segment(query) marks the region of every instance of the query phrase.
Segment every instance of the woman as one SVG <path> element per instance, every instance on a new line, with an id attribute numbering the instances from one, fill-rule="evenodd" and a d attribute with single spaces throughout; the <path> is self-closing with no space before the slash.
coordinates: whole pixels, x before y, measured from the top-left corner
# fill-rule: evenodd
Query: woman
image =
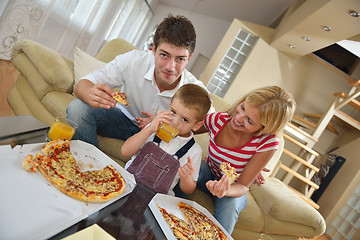
<path id="1" fill-rule="evenodd" d="M 275 152 L 280 141 L 276 135 L 282 132 L 287 123 L 291 118 L 295 109 L 295 103 L 291 95 L 287 94 L 284 90 L 276 86 L 257 89 L 250 92 L 236 104 L 227 112 L 218 112 L 212 113 L 206 116 L 204 123 L 205 128 L 210 131 L 210 141 L 208 157 L 206 161 L 202 161 L 197 186 L 201 190 L 207 193 L 213 197 L 215 206 L 214 216 L 223 226 L 227 231 L 231 234 L 237 221 L 239 214 L 246 204 L 246 198 L 245 194 L 248 190 L 251 183 L 258 181 L 257 177 L 261 176 L 260 172 L 264 168 Z M 220 164 L 227 161 L 236 171 L 240 175 L 236 182 L 229 186 L 227 177 L 220 171 Z"/>

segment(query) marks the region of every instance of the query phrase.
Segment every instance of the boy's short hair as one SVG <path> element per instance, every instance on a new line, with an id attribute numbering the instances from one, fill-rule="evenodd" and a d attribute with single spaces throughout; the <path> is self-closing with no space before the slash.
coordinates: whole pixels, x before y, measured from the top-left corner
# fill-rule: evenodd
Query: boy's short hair
<path id="1" fill-rule="evenodd" d="M 245 101 L 250 104 L 259 109 L 260 117 L 260 121 L 263 127 L 258 134 L 277 134 L 283 131 L 287 123 L 291 120 L 296 108 L 296 104 L 292 95 L 288 93 L 283 89 L 277 86 L 270 86 L 257 89 L 251 91 L 242 98 L 229 109 L 228 112 L 232 117 L 236 111 L 236 107 L 241 103 Z"/>
<path id="2" fill-rule="evenodd" d="M 205 120 L 204 119 L 209 110 L 211 106 L 212 102 L 207 91 L 202 87 L 194 84 L 185 84 L 177 90 L 173 97 L 172 98 L 172 102 L 174 99 L 178 99 L 184 106 L 188 108 L 197 110 L 198 114 L 197 119 L 199 121 Z"/>
<path id="3" fill-rule="evenodd" d="M 190 56 L 194 51 L 196 43 L 196 36 L 195 29 L 190 20 L 183 16 L 178 16 L 174 17 L 170 13 L 159 25 L 156 30 L 154 36 L 154 45 L 155 51 L 161 42 L 166 42 L 174 45 L 178 47 L 184 47 L 189 50 Z"/>

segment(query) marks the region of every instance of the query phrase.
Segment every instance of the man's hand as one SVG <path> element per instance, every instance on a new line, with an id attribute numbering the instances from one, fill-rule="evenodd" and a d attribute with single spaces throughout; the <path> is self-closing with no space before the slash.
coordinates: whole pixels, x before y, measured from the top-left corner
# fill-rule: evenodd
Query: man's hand
<path id="1" fill-rule="evenodd" d="M 206 186 L 211 193 L 219 198 L 221 198 L 225 196 L 229 189 L 228 179 L 226 175 L 223 175 L 221 179 L 219 181 L 215 180 L 211 180 L 206 183 Z"/>
<path id="2" fill-rule="evenodd" d="M 141 113 L 146 116 L 148 116 L 147 118 L 143 118 L 137 117 L 136 120 L 139 128 L 141 129 L 148 125 L 154 118 L 154 114 L 148 112 L 142 111 Z"/>
<path id="3" fill-rule="evenodd" d="M 88 101 L 89 105 L 95 108 L 99 108 L 99 107 L 107 109 L 110 109 L 111 107 L 115 107 L 116 103 L 116 100 L 111 97 L 115 94 L 114 92 L 110 87 L 105 84 L 95 84 L 94 86 L 89 89 L 88 97 Z"/>

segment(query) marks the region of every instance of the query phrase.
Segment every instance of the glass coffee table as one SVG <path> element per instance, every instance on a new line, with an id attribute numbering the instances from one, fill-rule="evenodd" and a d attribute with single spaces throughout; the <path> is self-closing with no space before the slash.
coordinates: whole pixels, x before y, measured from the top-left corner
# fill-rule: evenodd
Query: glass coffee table
<path id="1" fill-rule="evenodd" d="M 131 193 L 96 212 L 53 236 L 48 239 L 62 239 L 94 225 L 97 225 L 109 234 L 116 239 L 144 239 L 148 240 L 153 239 L 167 239 L 148 205 L 155 193 L 138 184 Z M 13 117 L 0 117 L 1 128 L 0 135 L 0 145 L 10 145 L 12 146 L 33 143 L 41 143 L 45 140 L 49 127 L 38 120 L 31 116 L 17 116 Z"/>
<path id="2" fill-rule="evenodd" d="M 50 238 L 50 240 L 54 240 L 61 239 L 82 230 L 95 224 L 99 226 L 109 234 L 116 239 L 139 240 L 166 239 L 166 238 L 161 228 L 149 207 L 148 204 L 155 195 L 155 193 L 138 184 L 131 193 L 97 212 Z"/>
<path id="3" fill-rule="evenodd" d="M 24 144 L 42 142 L 44 141 L 48 130 L 49 130 L 49 126 L 48 126 L 32 116 L 28 115 L 23 116 L 0 117 L 0 127 L 1 125 L 0 134 L 0 145 L 10 145 L 13 147 L 16 145 L 20 145 Z"/>

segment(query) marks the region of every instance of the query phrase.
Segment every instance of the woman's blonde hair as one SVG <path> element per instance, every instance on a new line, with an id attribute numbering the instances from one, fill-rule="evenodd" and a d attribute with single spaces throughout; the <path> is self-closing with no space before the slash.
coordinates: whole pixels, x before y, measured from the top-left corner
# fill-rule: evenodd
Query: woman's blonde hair
<path id="1" fill-rule="evenodd" d="M 237 102 L 227 111 L 233 117 L 236 111 L 236 107 L 241 103 L 245 101 L 253 106 L 258 108 L 260 116 L 260 121 L 263 127 L 258 134 L 277 134 L 283 131 L 286 125 L 291 119 L 294 113 L 296 105 L 292 95 L 288 93 L 281 88 L 277 86 L 272 86 L 256 89 L 250 92 Z"/>

